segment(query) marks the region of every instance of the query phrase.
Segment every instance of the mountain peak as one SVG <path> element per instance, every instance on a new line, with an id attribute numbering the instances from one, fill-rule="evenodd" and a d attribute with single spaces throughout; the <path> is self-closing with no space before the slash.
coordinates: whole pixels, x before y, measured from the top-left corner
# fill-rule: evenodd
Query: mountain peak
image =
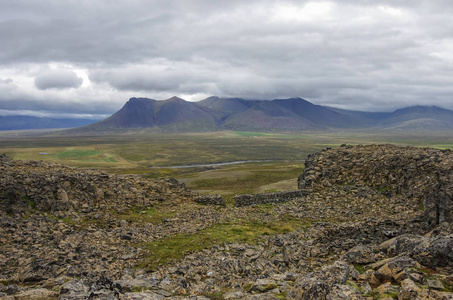
<path id="1" fill-rule="evenodd" d="M 170 101 L 168 102 L 173 101 L 182 101 L 187 102 L 187 101 L 183 99 L 176 96 L 174 96 L 170 98 L 163 101 Z"/>
<path id="2" fill-rule="evenodd" d="M 130 98 L 128 102 L 138 102 L 151 101 L 149 100 L 153 101 L 153 99 L 142 97 L 133 97 L 131 98 Z"/>

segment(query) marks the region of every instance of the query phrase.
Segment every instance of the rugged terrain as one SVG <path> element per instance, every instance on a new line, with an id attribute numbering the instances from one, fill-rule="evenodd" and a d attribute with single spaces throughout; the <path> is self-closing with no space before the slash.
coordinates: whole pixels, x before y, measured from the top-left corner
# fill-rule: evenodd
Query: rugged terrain
<path id="1" fill-rule="evenodd" d="M 0 156 L 0 299 L 296 299 L 453 299 L 453 226 L 452 222 L 453 168 L 453 155 L 451 151 L 386 145 L 370 146 L 343 146 L 336 149 L 327 149 L 308 158 L 304 172 L 299 179 L 299 186 L 307 196 L 277 205 L 262 205 L 239 208 L 201 205 L 194 201 L 198 195 L 171 179 L 150 180 L 141 177 L 112 175 L 95 170 L 79 169 L 38 161 L 14 161 L 4 156 Z M 187 252 L 172 260 L 160 261 L 159 252 L 169 245 L 160 241 L 186 241 Z M 229 240 L 208 244 L 201 250 L 188 250 L 195 244 L 200 244 L 215 230 L 224 231 Z M 235 239 L 229 234 L 250 235 L 261 229 L 264 234 L 253 240 Z M 229 228 L 234 224 L 248 224 L 247 231 L 242 227 Z"/>

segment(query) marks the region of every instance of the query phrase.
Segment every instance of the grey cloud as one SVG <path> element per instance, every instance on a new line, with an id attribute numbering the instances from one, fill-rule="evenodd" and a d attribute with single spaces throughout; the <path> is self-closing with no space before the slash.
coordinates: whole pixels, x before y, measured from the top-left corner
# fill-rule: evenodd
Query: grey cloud
<path id="1" fill-rule="evenodd" d="M 78 77 L 76 73 L 70 70 L 47 70 L 35 76 L 34 82 L 36 87 L 41 90 L 45 90 L 54 88 L 57 89 L 78 88 L 82 85 L 83 79 Z"/>
<path id="2" fill-rule="evenodd" d="M 55 114 L 92 114 L 96 115 L 111 114 L 120 108 L 125 103 L 105 102 L 106 101 L 93 100 L 90 102 L 88 98 L 82 102 L 76 101 L 62 101 L 61 98 L 52 97 L 48 98 L 33 98 L 29 97 L 25 98 L 23 96 L 19 102 L 17 97 L 0 98 L 0 105 L 1 109 L 11 111 L 18 111 L 29 110 Z"/>
<path id="3" fill-rule="evenodd" d="M 35 1 L 17 0 L 2 0 L 0 4 L 0 40 L 11 47 L 0 48 L 0 65 L 9 68 L 31 64 L 46 66 L 53 63 L 62 63 L 88 72 L 91 86 L 87 89 L 81 86 L 81 78 L 67 72 L 67 77 L 23 72 L 24 76 L 35 76 L 35 83 L 41 93 L 79 86 L 73 96 L 81 101 L 69 101 L 63 106 L 57 94 L 53 94 L 47 106 L 76 111 L 102 110 L 102 102 L 112 110 L 108 97 L 101 97 L 108 90 L 124 97 L 124 103 L 130 96 L 163 97 L 167 95 L 204 94 L 265 99 L 300 96 L 318 104 L 338 105 L 345 108 L 383 110 L 424 103 L 452 107 L 450 99 L 453 41 L 453 2 L 446 0 L 369 0 L 353 0 L 331 1 L 331 12 L 316 19 L 300 18 L 305 4 L 313 1 L 241 0 L 219 1 L 204 0 L 120 1 L 111 2 L 85 0 L 73 2 L 50 0 Z M 0 93 L 16 100 L 24 99 L 20 80 L 9 74 L 1 74 L 1 78 L 13 78 L 14 84 L 0 82 Z M 29 99 L 37 99 L 35 107 L 39 109 L 48 95 L 33 94 L 30 90 Z M 289 10 L 300 12 L 286 18 L 277 14 L 280 8 L 286 5 Z M 93 98 L 100 104 L 94 108 Z"/>
<path id="4" fill-rule="evenodd" d="M 13 83 L 13 80 L 11 78 L 7 78 L 5 79 L 0 79 L 0 84 L 9 84 Z"/>
<path id="5" fill-rule="evenodd" d="M 133 67 L 124 69 L 123 68 L 104 71 L 95 71 L 90 74 L 90 80 L 97 82 L 106 82 L 111 86 L 120 90 L 127 90 L 134 91 L 132 90 L 145 91 L 162 91 L 176 89 L 179 87 L 179 74 L 170 74 L 174 72 L 163 70 L 145 70 L 147 68 Z"/>
<path id="6" fill-rule="evenodd" d="M 8 110 L 0 109 L 0 115 L 3 116 L 14 116 L 21 115 L 41 117 L 56 118 L 70 118 L 91 119 L 96 120 L 103 119 L 109 117 L 109 115 L 101 114 L 87 114 L 65 113 L 58 113 L 41 111 L 27 110 Z"/>

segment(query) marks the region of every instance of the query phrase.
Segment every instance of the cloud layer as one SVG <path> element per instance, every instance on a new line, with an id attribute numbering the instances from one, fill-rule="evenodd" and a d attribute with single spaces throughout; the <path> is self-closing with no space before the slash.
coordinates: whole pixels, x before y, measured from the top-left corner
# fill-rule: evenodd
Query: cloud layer
<path id="1" fill-rule="evenodd" d="M 40 90 L 45 90 L 54 88 L 55 89 L 59 89 L 78 88 L 82 85 L 83 79 L 78 77 L 76 73 L 70 70 L 63 70 L 47 70 L 37 75 L 34 79 L 35 86 Z"/>
<path id="2" fill-rule="evenodd" d="M 37 110 L 51 113 L 106 114 L 116 111 L 131 97 L 136 96 L 164 99 L 176 95 L 189 100 L 199 100 L 210 95 L 264 99 L 291 97 L 302 97 L 315 103 L 359 110 L 387 111 L 410 105 L 436 105 L 453 109 L 451 98 L 453 90 L 453 2 L 445 0 L 309 1 L 253 0 L 249 1 L 169 0 L 146 1 L 142 0 L 107 2 L 103 1 L 3 0 L 0 4 L 0 39 L 5 47 L 0 47 L 0 110 Z"/>

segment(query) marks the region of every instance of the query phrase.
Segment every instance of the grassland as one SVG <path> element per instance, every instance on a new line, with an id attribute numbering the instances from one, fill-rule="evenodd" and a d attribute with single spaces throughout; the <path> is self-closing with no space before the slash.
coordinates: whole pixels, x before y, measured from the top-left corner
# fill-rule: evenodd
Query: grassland
<path id="1" fill-rule="evenodd" d="M 24 133 L 19 134 L 20 138 L 11 138 L 12 134 L 0 134 L 0 153 L 5 153 L 15 159 L 24 159 L 45 160 L 80 167 L 100 168 L 110 172 L 143 174 L 152 177 L 174 177 L 186 183 L 188 187 L 205 193 L 218 193 L 228 198 L 237 193 L 269 192 L 295 188 L 297 176 L 302 172 L 303 161 L 310 154 L 327 147 L 337 147 L 343 144 L 361 144 L 384 143 L 453 149 L 453 131 L 425 132 L 380 132 L 372 131 L 277 133 L 263 133 L 223 131 L 210 133 L 162 134 L 143 132 L 134 134 L 130 133 L 112 136 L 66 137 L 52 135 L 24 137 Z M 187 168 L 172 168 L 176 166 L 219 163 L 234 161 L 262 161 L 235 165 L 221 166 L 211 170 L 199 167 Z"/>
<path id="2" fill-rule="evenodd" d="M 273 162 L 259 162 L 247 163 L 219 168 L 200 172 L 192 172 L 177 175 L 179 181 L 185 183 L 187 187 L 198 192 L 208 194 L 215 193 L 223 196 L 227 203 L 232 203 L 235 194 L 264 193 L 285 190 L 292 190 L 297 189 L 297 178 L 303 171 L 303 162 L 299 161 L 275 161 Z"/>

